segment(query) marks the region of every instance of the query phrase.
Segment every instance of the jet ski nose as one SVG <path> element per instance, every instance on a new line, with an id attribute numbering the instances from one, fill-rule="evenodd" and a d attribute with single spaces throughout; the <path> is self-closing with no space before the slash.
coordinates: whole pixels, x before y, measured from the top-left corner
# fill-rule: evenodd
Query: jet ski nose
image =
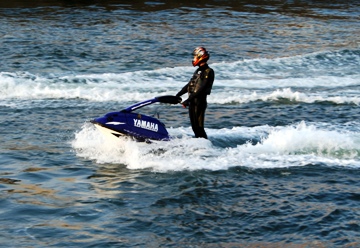
<path id="1" fill-rule="evenodd" d="M 138 140 L 169 140 L 170 138 L 165 126 L 161 121 L 153 117 L 133 112 L 135 110 L 154 103 L 158 102 L 163 103 L 176 104 L 180 102 L 181 98 L 173 96 L 163 96 L 137 103 L 132 105 L 127 108 L 120 111 L 107 113 L 104 116 L 93 119 L 89 121 L 99 128 L 104 131 L 105 130 L 113 136 L 124 135 L 130 136 L 135 138 Z"/>

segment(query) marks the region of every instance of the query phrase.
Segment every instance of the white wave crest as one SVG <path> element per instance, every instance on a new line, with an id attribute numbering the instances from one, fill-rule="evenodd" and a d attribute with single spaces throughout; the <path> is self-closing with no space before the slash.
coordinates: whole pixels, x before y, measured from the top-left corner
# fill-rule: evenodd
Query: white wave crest
<path id="1" fill-rule="evenodd" d="M 225 170 L 232 167 L 241 166 L 252 168 L 282 168 L 294 166 L 304 166 L 310 164 L 326 164 L 332 166 L 360 167 L 360 133 L 347 130 L 330 130 L 324 127 L 318 127 L 301 122 L 297 126 L 275 127 L 264 126 L 251 128 L 241 127 L 217 130 L 211 129 L 207 130 L 210 140 L 192 138 L 190 129 L 178 128 L 168 130 L 175 138 L 167 142 L 156 142 L 149 144 L 136 142 L 130 139 L 122 138 L 115 142 L 109 142 L 90 124 L 85 124 L 81 130 L 77 133 L 72 143 L 73 148 L 78 156 L 94 160 L 98 163 L 124 164 L 129 169 L 148 169 L 160 172 L 191 170 Z M 247 139 L 250 141 L 230 145 L 225 147 L 213 145 L 219 141 L 238 142 L 233 137 L 237 137 L 241 140 Z M 255 136 L 262 137 L 260 141 L 254 143 L 250 142 Z"/>

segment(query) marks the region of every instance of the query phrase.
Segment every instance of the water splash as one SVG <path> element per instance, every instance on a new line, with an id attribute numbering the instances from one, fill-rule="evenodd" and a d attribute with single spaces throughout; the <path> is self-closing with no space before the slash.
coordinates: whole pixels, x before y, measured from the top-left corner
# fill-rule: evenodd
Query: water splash
<path id="1" fill-rule="evenodd" d="M 78 156 L 94 160 L 98 163 L 114 163 L 125 164 L 128 169 L 148 169 L 161 172 L 191 170 L 225 170 L 232 167 L 241 166 L 252 168 L 279 168 L 295 166 L 304 166 L 310 164 L 320 164 L 325 163 L 332 166 L 341 166 L 360 167 L 360 152 L 358 148 L 360 143 L 360 133 L 337 129 L 335 130 L 323 129 L 302 122 L 296 125 L 281 127 L 264 126 L 251 128 L 251 133 L 248 132 L 249 128 L 238 128 L 217 130 L 211 129 L 206 131 L 213 140 L 197 139 L 192 138 L 188 129 L 179 128 L 171 129 L 170 133 L 177 136 L 173 140 L 166 142 L 140 143 L 128 138 L 121 138 L 116 142 L 107 142 L 91 124 L 85 124 L 81 130 L 76 134 L 72 145 Z M 233 142 L 243 141 L 238 144 L 231 143 L 226 147 L 221 147 L 214 145 L 219 139 L 226 139 L 229 135 L 237 138 L 228 141 Z M 257 139 L 261 137 L 258 142 L 252 142 L 253 139 Z M 248 141 L 243 142 L 245 136 Z"/>

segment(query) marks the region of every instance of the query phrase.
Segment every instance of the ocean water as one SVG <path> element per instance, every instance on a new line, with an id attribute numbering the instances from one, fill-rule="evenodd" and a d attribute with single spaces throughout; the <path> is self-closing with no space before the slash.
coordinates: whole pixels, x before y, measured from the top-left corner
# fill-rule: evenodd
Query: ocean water
<path id="1" fill-rule="evenodd" d="M 360 242 L 360 24 L 360 4 L 356 1 L 225 1 L 134 1 L 50 1 L 0 3 L 0 142 L 0 244 L 4 247 L 360 247 Z M 191 64 L 193 47 L 206 46 L 211 55 L 209 63 L 216 75 L 213 90 L 209 97 L 205 123 L 209 140 L 193 138 L 187 111 L 179 105 L 153 104 L 138 111 L 158 117 L 166 126 L 173 139 L 167 142 L 142 143 L 126 138 L 107 140 L 89 121 L 94 118 L 156 96 L 176 94 L 189 79 L 195 69 Z"/>

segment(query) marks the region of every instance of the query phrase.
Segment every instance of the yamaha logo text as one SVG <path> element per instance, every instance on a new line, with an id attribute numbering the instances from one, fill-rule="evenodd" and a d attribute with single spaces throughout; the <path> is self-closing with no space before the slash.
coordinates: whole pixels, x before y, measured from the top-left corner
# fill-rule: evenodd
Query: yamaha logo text
<path id="1" fill-rule="evenodd" d="M 134 126 L 137 127 L 149 130 L 156 132 L 158 131 L 158 124 L 157 124 L 143 120 L 136 119 L 132 119 L 134 120 Z"/>

